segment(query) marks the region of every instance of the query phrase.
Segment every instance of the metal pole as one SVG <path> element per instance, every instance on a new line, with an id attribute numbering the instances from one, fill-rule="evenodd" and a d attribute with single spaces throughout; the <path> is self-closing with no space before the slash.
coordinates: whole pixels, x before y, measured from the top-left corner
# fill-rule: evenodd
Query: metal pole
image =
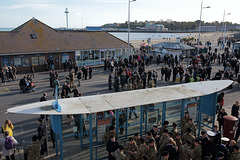
<path id="1" fill-rule="evenodd" d="M 62 115 L 59 115 L 59 134 L 60 144 L 60 148 L 61 160 L 63 160 L 63 145 L 62 132 Z"/>
<path id="2" fill-rule="evenodd" d="M 224 33 L 224 47 L 225 45 L 225 36 L 226 28 L 226 24 L 225 22 Z"/>
<path id="3" fill-rule="evenodd" d="M 49 155 L 49 151 L 48 140 L 48 135 L 47 124 L 48 126 L 46 115 L 44 115 L 45 127 L 46 136 L 47 150 L 47 155 Z"/>
<path id="4" fill-rule="evenodd" d="M 93 148 L 92 135 L 92 114 L 90 114 L 89 117 L 89 131 L 90 129 L 89 133 L 90 145 L 90 160 L 93 160 L 93 152 L 92 148 L 93 150 L 92 146 Z"/>
<path id="5" fill-rule="evenodd" d="M 130 0 L 128 0 L 129 4 L 128 2 L 128 59 L 130 55 L 130 48 L 129 44 L 130 36 Z"/>
<path id="6" fill-rule="evenodd" d="M 221 38 L 221 45 L 219 46 L 222 46 L 220 49 L 225 49 L 222 47 L 224 47 L 223 42 L 223 36 L 224 24 L 225 14 L 225 10 L 224 8 L 223 20 L 223 24 Z"/>
<path id="7" fill-rule="evenodd" d="M 199 29 L 198 42 L 197 54 L 199 54 L 199 46 L 200 38 L 201 26 L 202 12 L 202 10 L 203 0 L 201 2 L 200 16 Z"/>

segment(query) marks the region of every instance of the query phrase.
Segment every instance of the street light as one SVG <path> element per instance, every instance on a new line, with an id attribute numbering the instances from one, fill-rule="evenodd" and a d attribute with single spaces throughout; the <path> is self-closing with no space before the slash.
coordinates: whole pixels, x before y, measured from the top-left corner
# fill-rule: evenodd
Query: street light
<path id="1" fill-rule="evenodd" d="M 210 6 L 204 7 L 202 7 L 203 3 L 203 0 L 201 2 L 200 18 L 199 27 L 199 31 L 198 42 L 197 55 L 199 52 L 199 43 L 200 39 L 201 25 L 202 13 L 202 9 L 208 8 L 212 8 Z"/>
<path id="2" fill-rule="evenodd" d="M 226 24 L 224 26 L 225 15 L 231 15 L 231 13 L 225 13 L 225 9 L 224 8 L 223 20 L 223 24 L 221 37 L 221 41 L 220 50 L 222 45 L 222 49 L 224 49 L 225 40 L 225 36 Z M 223 30 L 224 32 L 224 42 L 223 39 Z"/>
<path id="3" fill-rule="evenodd" d="M 135 1 L 137 0 L 129 0 L 128 7 L 128 57 L 130 54 L 130 48 L 129 44 L 130 34 L 130 3 Z"/>

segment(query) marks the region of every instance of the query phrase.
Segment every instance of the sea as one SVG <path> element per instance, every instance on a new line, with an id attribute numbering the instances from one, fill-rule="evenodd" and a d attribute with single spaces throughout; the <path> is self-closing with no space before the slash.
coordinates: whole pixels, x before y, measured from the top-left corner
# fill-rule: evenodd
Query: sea
<path id="1" fill-rule="evenodd" d="M 178 38 L 189 36 L 194 36 L 194 34 L 188 33 L 180 33 L 182 34 L 176 33 L 141 33 L 135 32 L 131 33 L 130 31 L 130 41 L 140 40 L 145 41 L 150 38 L 153 39 L 159 39 L 176 38 L 180 37 Z M 115 36 L 120 39 L 124 41 L 127 41 L 128 39 L 128 33 L 126 32 L 108 32 L 112 35 Z M 0 31 L 10 31 L 14 29 L 15 28 L 0 28 Z"/>

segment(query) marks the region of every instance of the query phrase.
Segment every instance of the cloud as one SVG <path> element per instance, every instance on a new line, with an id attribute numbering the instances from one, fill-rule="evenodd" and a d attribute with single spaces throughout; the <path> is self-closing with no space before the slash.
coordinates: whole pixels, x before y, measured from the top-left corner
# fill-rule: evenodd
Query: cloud
<path id="1" fill-rule="evenodd" d="M 33 9 L 51 9 L 60 7 L 54 4 L 46 3 L 22 3 L 24 4 L 19 4 L 8 6 L 7 9 L 24 9 L 28 8 Z"/>

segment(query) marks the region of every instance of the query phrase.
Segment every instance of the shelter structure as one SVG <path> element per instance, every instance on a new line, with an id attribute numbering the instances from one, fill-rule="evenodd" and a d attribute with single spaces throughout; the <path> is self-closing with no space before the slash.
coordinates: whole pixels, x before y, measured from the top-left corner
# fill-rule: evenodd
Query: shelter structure
<path id="1" fill-rule="evenodd" d="M 167 120 L 171 124 L 174 122 L 180 125 L 180 119 L 184 116 L 184 112 L 188 111 L 195 124 L 197 127 L 199 135 L 202 128 L 212 129 L 214 125 L 217 99 L 217 93 L 232 84 L 232 81 L 228 80 L 221 80 L 219 81 L 208 81 L 184 84 L 162 87 L 124 92 L 98 95 L 74 98 L 47 101 L 29 104 L 8 109 L 8 112 L 19 114 L 34 114 L 51 115 L 51 120 L 56 139 L 56 154 L 58 154 L 57 138 L 59 135 L 61 159 L 63 159 L 63 144 L 63 139 L 72 136 L 80 136 L 80 147 L 89 146 L 90 150 L 90 160 L 97 159 L 103 159 L 105 156 L 98 154 L 101 149 L 106 147 L 103 141 L 103 135 L 105 132 L 107 127 L 111 125 L 115 126 L 120 142 L 137 132 L 142 136 L 151 129 L 153 124 L 160 124 Z M 78 115 L 79 125 L 77 130 L 69 133 L 65 132 L 62 127 L 62 115 L 73 114 Z M 137 113 L 140 117 L 139 119 L 131 120 L 127 117 L 133 112 Z M 209 123 L 203 120 L 207 117 L 212 117 L 213 121 Z M 84 138 L 87 134 L 90 138 Z M 95 154 L 93 154 L 93 149 L 95 149 Z M 88 121 L 88 124 L 83 122 Z M 64 151 L 67 152 L 67 147 Z M 61 112 L 58 111 L 60 107 Z"/>
<path id="2" fill-rule="evenodd" d="M 173 56 L 177 55 L 179 56 L 181 54 L 186 57 L 188 56 L 189 57 L 190 55 L 195 53 L 195 48 L 185 44 L 183 44 L 179 42 L 164 42 L 157 44 L 151 46 L 153 47 L 156 52 L 160 50 L 164 50 L 163 49 L 167 50 L 168 54 L 172 54 Z"/>
<path id="3" fill-rule="evenodd" d="M 108 33 L 103 31 L 91 31 L 69 30 L 60 30 L 54 29 L 34 18 L 33 18 L 28 21 L 20 26 L 16 28 L 11 31 L 0 31 L 0 65 L 3 66 L 5 65 L 10 66 L 15 65 L 18 69 L 19 72 L 25 72 L 30 71 L 31 65 L 34 65 L 35 71 L 41 71 L 46 69 L 47 62 L 51 61 L 51 69 L 59 69 L 63 68 L 63 63 L 76 62 L 80 65 L 96 65 L 103 64 L 105 59 L 110 59 L 114 58 L 118 60 L 121 58 L 128 57 L 127 49 L 128 47 L 127 43 Z M 133 52 L 133 48 L 130 44 L 131 55 Z"/>

